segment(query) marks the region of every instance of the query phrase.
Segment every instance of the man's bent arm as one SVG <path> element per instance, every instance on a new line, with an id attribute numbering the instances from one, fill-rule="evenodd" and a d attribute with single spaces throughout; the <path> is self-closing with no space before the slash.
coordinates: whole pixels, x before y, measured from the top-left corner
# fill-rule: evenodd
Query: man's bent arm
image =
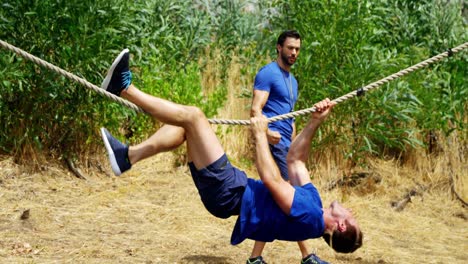
<path id="1" fill-rule="evenodd" d="M 267 101 L 269 96 L 269 92 L 260 90 L 254 90 L 253 94 L 253 98 L 252 103 L 250 117 L 258 117 L 262 115 L 262 111 Z"/>
<path id="2" fill-rule="evenodd" d="M 291 137 L 291 142 L 295 140 L 293 139 L 295 139 L 297 135 L 296 133 L 298 132 L 296 130 L 295 119 L 292 124 L 292 129 L 293 129 Z"/>
<path id="3" fill-rule="evenodd" d="M 314 105 L 316 108 L 316 112 L 311 114 L 311 118 L 301 132 L 292 143 L 287 158 L 288 168 L 291 184 L 295 186 L 302 186 L 310 182 L 310 176 L 305 164 L 310 154 L 310 145 L 315 134 L 320 125 L 327 117 L 335 104 L 335 103 L 327 99 L 323 100 Z"/>
<path id="4" fill-rule="evenodd" d="M 306 167 L 306 162 L 309 156 L 310 152 L 310 145 L 313 137 L 321 122 L 314 119 L 310 119 L 306 126 L 305 126 L 301 132 L 295 139 L 292 143 L 287 157 L 288 168 L 290 179 L 290 183 L 294 186 L 302 186 L 306 184 L 311 182 L 309 173 Z"/>
<path id="5" fill-rule="evenodd" d="M 250 116 L 253 117 L 260 117 L 263 115 L 262 111 L 269 97 L 269 92 L 261 90 L 257 90 L 255 89 L 253 94 L 253 98 L 252 103 Z M 267 137 L 269 143 L 274 145 L 279 143 L 281 139 L 281 134 L 277 131 L 268 130 Z"/>
<path id="6" fill-rule="evenodd" d="M 270 151 L 266 134 L 268 124 L 268 120 L 263 116 L 259 117 L 251 118 L 251 127 L 255 139 L 256 149 L 256 165 L 260 178 L 272 195 L 274 200 L 282 210 L 284 212 L 289 215 L 293 201 L 295 189 L 287 182 L 283 179 Z"/>

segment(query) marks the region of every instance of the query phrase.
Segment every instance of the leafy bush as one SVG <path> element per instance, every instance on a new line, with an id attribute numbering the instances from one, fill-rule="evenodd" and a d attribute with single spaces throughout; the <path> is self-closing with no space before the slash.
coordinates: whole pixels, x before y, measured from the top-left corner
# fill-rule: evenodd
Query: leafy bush
<path id="1" fill-rule="evenodd" d="M 126 46 L 132 53 L 131 66 L 135 74 L 135 83 L 147 91 L 181 103 L 199 105 L 210 115 L 214 115 L 224 102 L 225 86 L 221 85 L 210 94 L 202 93 L 200 78 L 203 71 L 198 64 L 199 59 L 210 46 L 226 51 L 226 55 L 220 57 L 225 73 L 230 60 L 228 54 L 240 44 L 250 43 L 256 34 L 254 28 L 257 23 L 251 23 L 253 19 L 260 19 L 253 14 L 243 11 L 244 1 L 233 1 L 222 3 L 215 1 L 120 1 L 46 0 L 42 1 L 8 0 L 1 3 L 0 16 L 0 38 L 36 56 L 84 78 L 92 83 L 99 84 L 115 56 Z M 5 51 L 1 51 L 0 62 L 2 66 L 0 72 L 2 94 L 0 96 L 0 151 L 28 159 L 23 156 L 41 153 L 58 157 L 72 157 L 86 151 L 93 151 L 96 142 L 100 144 L 97 132 L 100 125 L 114 130 L 131 125 L 133 137 L 139 139 L 145 136 L 146 129 L 154 125 L 152 121 L 93 93 L 84 89 L 78 84 Z M 252 50 L 250 45 L 244 50 Z"/>
<path id="2" fill-rule="evenodd" d="M 252 78 L 258 68 L 276 56 L 275 45 L 278 34 L 285 29 L 297 29 L 303 37 L 301 56 L 293 70 L 300 83 L 300 96 L 296 109 L 302 109 L 325 97 L 335 98 L 389 75 L 466 41 L 467 33 L 462 15 L 463 1 L 426 0 L 422 1 L 357 0 L 307 1 L 260 0 L 208 1 L 133 1 L 45 0 L 41 1 L 7 0 L 2 2 L 0 12 L 0 38 L 66 70 L 83 77 L 92 83 L 99 84 L 115 56 L 126 46 L 132 53 L 131 67 L 134 73 L 134 83 L 144 91 L 181 103 L 200 106 L 209 116 L 214 116 L 225 100 L 229 66 L 234 55 L 245 66 L 241 70 L 244 78 Z M 155 124 L 149 119 L 84 89 L 78 84 L 5 51 L 1 51 L 0 62 L 0 151 L 21 156 L 38 152 L 58 158 L 69 157 L 92 151 L 101 144 L 97 132 L 101 125 L 113 130 L 129 129 L 131 133 L 124 133 L 132 140 L 141 140 Z M 362 162 L 367 155 L 399 156 L 410 148 L 422 144 L 424 136 L 436 132 L 448 135 L 453 131 L 466 131 L 466 67 L 467 57 L 466 53 L 398 79 L 361 98 L 350 100 L 336 108 L 334 116 L 323 128 L 321 146 L 339 145 L 346 156 L 355 164 Z M 220 74 L 218 85 L 207 90 L 201 84 L 213 59 Z M 300 117 L 297 124 L 299 129 L 307 117 Z M 244 94 L 249 94 L 252 87 L 243 87 Z"/>
<path id="3" fill-rule="evenodd" d="M 67 156 L 80 151 L 90 143 L 98 125 L 94 120 L 98 120 L 105 106 L 100 99 L 78 85 L 67 80 L 63 77 L 18 58 L 7 57 L 2 56 L 2 68 L 9 69 L 3 72 L 3 78 L 1 101 L 5 103 L 0 106 L 0 122 L 5 135 L 1 140 L 2 150 L 8 153 L 21 153 L 26 149 L 37 149 L 52 153 L 62 153 Z M 102 79 L 101 72 L 105 71 L 102 62 L 104 53 L 98 51 L 111 49 L 105 39 L 111 39 L 115 33 L 95 30 L 101 27 L 110 26 L 117 22 L 120 10 L 114 4 L 98 1 L 4 1 L 1 8 L 0 38 L 62 68 L 82 76 L 95 83 Z M 125 38 L 115 39 L 115 44 L 125 44 Z"/>
<path id="4" fill-rule="evenodd" d="M 300 94 L 297 108 L 301 109 L 311 107 L 311 104 L 326 97 L 335 98 L 417 63 L 466 41 L 467 32 L 461 15 L 462 1 L 374 1 L 356 0 L 352 1 L 337 0 L 333 1 L 288 1 L 279 6 L 287 16 L 277 22 L 298 30 L 303 35 L 303 43 L 300 57 L 294 70 L 300 82 Z M 431 130 L 439 130 L 447 134 L 452 130 L 465 130 L 466 125 L 460 116 L 465 116 L 467 106 L 463 96 L 467 93 L 466 82 L 466 68 L 461 67 L 466 61 L 466 53 L 450 60 L 398 79 L 368 94 L 362 99 L 350 100 L 337 107 L 333 117 L 324 128 L 333 143 L 341 142 L 346 155 L 356 163 L 362 162 L 366 155 L 371 154 L 399 156 L 409 148 L 423 144 L 421 137 Z M 303 120 L 299 118 L 299 127 Z"/>

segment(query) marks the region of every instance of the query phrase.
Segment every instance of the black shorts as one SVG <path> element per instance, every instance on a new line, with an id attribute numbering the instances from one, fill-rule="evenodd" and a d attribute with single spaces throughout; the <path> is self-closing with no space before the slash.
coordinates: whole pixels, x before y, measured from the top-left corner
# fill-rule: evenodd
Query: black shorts
<path id="1" fill-rule="evenodd" d="M 199 170 L 197 170 L 192 162 L 189 163 L 189 167 L 195 184 L 197 188 L 202 201 L 206 209 L 213 215 L 220 218 L 227 218 L 233 215 L 238 215 L 240 211 L 240 208 L 244 191 L 247 184 L 247 176 L 244 172 L 232 166 L 225 154 L 218 159 L 218 160 L 206 167 Z"/>

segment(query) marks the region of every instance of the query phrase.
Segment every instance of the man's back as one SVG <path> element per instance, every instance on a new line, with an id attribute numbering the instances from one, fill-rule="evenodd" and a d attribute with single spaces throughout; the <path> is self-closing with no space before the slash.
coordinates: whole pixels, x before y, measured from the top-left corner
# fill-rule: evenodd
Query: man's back
<path id="1" fill-rule="evenodd" d="M 243 196 L 240 214 L 233 232 L 231 239 L 231 243 L 235 245 L 240 243 L 247 238 L 266 242 L 270 242 L 276 239 L 280 240 L 297 241 L 313 238 L 321 237 L 325 228 L 324 224 L 321 199 L 315 187 L 311 183 L 300 187 L 296 185 L 294 199 L 289 216 L 280 209 L 268 190 L 260 180 L 248 179 L 248 183 Z"/>

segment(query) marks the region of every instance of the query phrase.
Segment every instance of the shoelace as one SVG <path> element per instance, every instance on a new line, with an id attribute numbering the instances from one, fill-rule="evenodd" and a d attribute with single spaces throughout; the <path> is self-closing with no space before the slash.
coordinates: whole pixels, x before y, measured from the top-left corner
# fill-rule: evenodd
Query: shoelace
<path id="1" fill-rule="evenodd" d="M 129 87 L 127 86 L 130 86 L 132 78 L 132 74 L 131 71 L 124 71 L 126 72 L 122 72 L 122 85 L 124 88 L 125 89 Z"/>
<path id="2" fill-rule="evenodd" d="M 248 261 L 247 259 L 247 264 L 267 264 L 263 259 L 262 257 L 257 257 L 257 258 L 251 261 L 250 258 Z"/>
<path id="3" fill-rule="evenodd" d="M 326 262 L 320 259 L 317 255 L 313 253 L 314 254 L 311 254 L 301 261 L 301 263 L 320 264 L 318 263 L 329 263 L 327 262 Z"/>

